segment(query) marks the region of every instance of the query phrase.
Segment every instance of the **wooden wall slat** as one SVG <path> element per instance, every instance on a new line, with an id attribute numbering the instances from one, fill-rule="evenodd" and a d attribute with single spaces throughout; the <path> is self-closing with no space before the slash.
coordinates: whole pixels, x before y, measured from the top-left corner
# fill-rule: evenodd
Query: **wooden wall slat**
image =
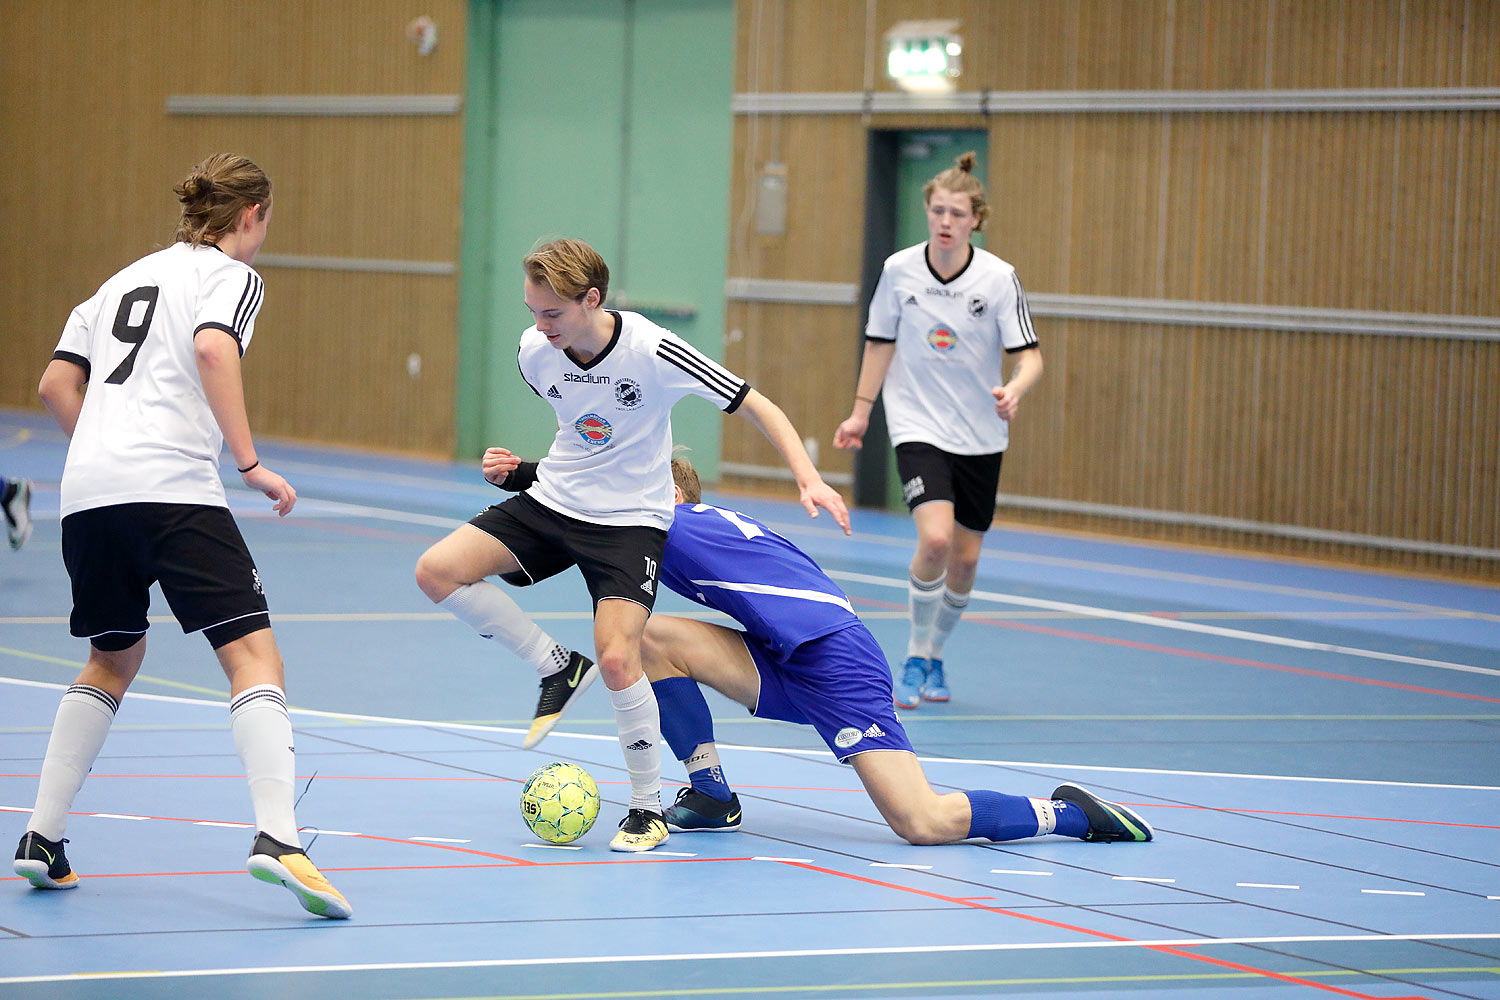
<path id="1" fill-rule="evenodd" d="M 0 21 L 0 135 L 0 274 L 0 315 L 5 317 L 6 364 L 0 365 L 0 403 L 36 408 L 35 386 L 70 309 L 121 266 L 171 241 L 179 208 L 169 189 L 201 158 L 220 149 L 240 152 L 257 161 L 272 178 L 276 209 L 266 253 L 457 262 L 462 164 L 462 116 L 356 118 L 168 115 L 165 101 L 172 95 L 463 94 L 466 4 L 461 0 L 435 0 L 423 9 L 440 23 L 441 43 L 430 57 L 419 57 L 402 32 L 412 13 L 345 0 L 280 0 L 215 8 L 212 16 L 158 0 L 117 4 L 15 0 Z M 244 372 L 257 433 L 431 453 L 451 451 L 457 277 L 407 278 L 263 267 L 268 295 Z M 423 358 L 420 378 L 406 374 L 410 352 Z M 67 30 L 36 31 L 37 24 L 67 23 Z"/>

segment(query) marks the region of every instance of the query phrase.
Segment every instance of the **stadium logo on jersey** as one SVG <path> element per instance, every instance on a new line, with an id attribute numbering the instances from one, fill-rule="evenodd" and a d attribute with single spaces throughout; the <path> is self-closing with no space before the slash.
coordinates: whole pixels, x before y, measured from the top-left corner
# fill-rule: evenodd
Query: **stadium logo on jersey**
<path id="1" fill-rule="evenodd" d="M 904 502 L 910 504 L 915 498 L 919 497 L 925 493 L 925 484 L 920 474 L 903 483 L 902 489 Z"/>
<path id="2" fill-rule="evenodd" d="M 575 429 L 586 444 L 593 446 L 603 446 L 608 444 L 612 438 L 613 428 L 609 421 L 597 414 L 590 412 L 578 418 L 574 425 Z"/>
<path id="3" fill-rule="evenodd" d="M 969 298 L 968 305 L 969 314 L 974 318 L 978 318 L 983 316 L 987 308 L 987 302 L 982 296 L 974 295 Z"/>
<path id="4" fill-rule="evenodd" d="M 625 409 L 633 409 L 639 407 L 643 401 L 643 392 L 640 384 L 630 379 L 626 378 L 620 380 L 615 386 L 615 395 L 618 405 Z"/>
<path id="5" fill-rule="evenodd" d="M 602 384 L 607 385 L 611 383 L 611 376 L 596 376 L 589 374 L 578 374 L 570 372 L 565 372 L 563 376 L 565 382 L 575 383 Z"/>
<path id="6" fill-rule="evenodd" d="M 553 399 L 561 399 L 562 396 L 555 384 L 550 386 L 546 394 L 547 397 Z"/>
<path id="7" fill-rule="evenodd" d="M 855 727 L 846 727 L 839 730 L 835 737 L 834 744 L 838 749 L 847 749 L 852 747 L 862 740 L 865 734 Z"/>
<path id="8" fill-rule="evenodd" d="M 947 353 L 957 346 L 958 340 L 957 334 L 946 326 L 940 325 L 933 328 L 927 335 L 927 342 L 932 349 L 940 353 Z"/>

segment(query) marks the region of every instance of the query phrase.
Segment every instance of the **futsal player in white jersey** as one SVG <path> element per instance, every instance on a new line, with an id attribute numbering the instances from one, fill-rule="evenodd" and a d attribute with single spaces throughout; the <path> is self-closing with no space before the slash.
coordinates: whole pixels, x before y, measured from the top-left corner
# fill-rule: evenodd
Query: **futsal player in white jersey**
<path id="1" fill-rule="evenodd" d="M 226 502 L 218 471 L 221 448 L 227 444 L 245 486 L 266 494 L 281 517 L 292 511 L 297 495 L 287 481 L 260 462 L 249 427 L 240 373 L 241 356 L 250 343 L 265 290 L 251 265 L 264 240 L 272 213 L 271 181 L 245 157 L 218 153 L 195 166 L 175 191 L 183 207 L 174 243 L 122 269 L 72 312 L 39 386 L 41 399 L 71 440 L 61 483 L 62 553 L 72 584 L 71 633 L 90 642 L 88 662 L 61 700 L 40 774 L 36 803 L 16 853 L 15 870 L 40 889 L 67 889 L 79 883 L 61 847 L 70 808 L 100 751 L 116 710 L 144 660 L 150 585 L 157 581 L 183 631 L 204 633 L 230 682 L 230 724 L 248 779 L 257 831 L 247 866 L 256 878 L 288 887 L 310 913 L 344 919 L 352 910 L 303 852 L 294 815 L 293 734 L 286 707 L 283 664 L 273 637 L 261 579 Z"/>
<path id="2" fill-rule="evenodd" d="M 698 684 L 705 684 L 745 706 L 755 717 L 814 726 L 838 760 L 851 764 L 883 817 L 898 835 L 915 845 L 933 845 L 973 838 L 1003 841 L 1053 834 L 1097 842 L 1152 840 L 1152 827 L 1130 807 L 1104 801 L 1076 784 L 1060 784 L 1047 799 L 983 790 L 939 794 L 932 789 L 893 706 L 892 679 L 881 648 L 833 580 L 791 542 L 745 514 L 702 503 L 697 473 L 684 458 L 672 462 L 679 506 L 669 532 L 660 575 L 662 586 L 733 619 L 741 628 L 655 614 L 645 628 L 642 659 L 660 705 L 665 739 L 687 771 L 690 783 L 664 815 L 672 832 L 729 832 L 740 828 L 742 804 L 725 779 L 714 739 L 712 716 Z"/>
<path id="3" fill-rule="evenodd" d="M 773 402 L 677 336 L 635 313 L 604 309 L 610 273 L 602 257 L 585 242 L 565 238 L 542 245 L 524 258 L 524 299 L 536 323 L 522 334 L 517 362 L 528 385 L 555 410 L 558 430 L 546 456 L 523 476 L 512 476 L 522 460 L 504 448 L 487 449 L 482 471 L 489 482 L 522 493 L 477 515 L 424 553 L 416 567 L 417 583 L 428 597 L 487 638 L 500 642 L 534 665 L 541 677 L 541 694 L 525 746 L 536 745 L 594 678 L 602 674 L 616 715 L 618 735 L 632 784 L 628 812 L 610 846 L 617 851 L 646 852 L 668 838 L 660 803 L 660 719 L 640 662 L 640 638 L 655 599 L 658 569 L 673 510 L 671 406 L 694 394 L 749 420 L 778 448 L 794 474 L 802 503 L 814 518 L 820 506 L 848 533 L 848 513 L 840 496 L 819 475 L 792 424 Z M 560 645 L 540 629 L 488 576 L 522 587 L 550 577 L 577 564 L 592 595 L 597 663 Z"/>
<path id="4" fill-rule="evenodd" d="M 834 444 L 840 448 L 861 448 L 876 396 L 883 393 L 886 419 L 905 501 L 913 514 L 919 538 L 909 571 L 910 634 L 906 658 L 893 691 L 896 706 L 915 709 L 922 701 L 947 702 L 950 698 L 942 657 L 943 646 L 967 606 L 974 583 L 983 537 L 993 520 L 1001 462 L 1008 443 L 1008 422 L 1016 417 L 1021 399 L 1042 374 L 1043 362 L 1021 284 L 1012 265 L 970 242 L 971 233 L 981 230 L 989 212 L 982 184 L 973 176 L 974 154 L 968 152 L 924 186 L 929 241 L 894 253 L 885 263 L 869 308 L 863 357 L 851 414 L 835 429 Z M 1004 356 L 1015 359 L 1010 379 L 1003 379 Z"/>

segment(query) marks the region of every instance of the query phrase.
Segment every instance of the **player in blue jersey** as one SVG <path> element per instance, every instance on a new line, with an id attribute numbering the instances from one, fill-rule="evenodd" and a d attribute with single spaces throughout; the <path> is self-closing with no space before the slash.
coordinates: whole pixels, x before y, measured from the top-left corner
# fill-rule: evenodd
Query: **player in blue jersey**
<path id="1" fill-rule="evenodd" d="M 744 630 L 659 614 L 649 619 L 643 641 L 643 664 L 656 692 L 665 739 L 687 769 L 690 782 L 664 816 L 673 832 L 737 830 L 742 806 L 724 778 L 714 741 L 711 713 L 698 685 L 703 683 L 749 708 L 756 717 L 813 725 L 841 762 L 850 762 L 892 831 L 915 845 L 933 845 L 980 837 L 999 842 L 1050 833 L 1098 842 L 1151 840 L 1152 827 L 1131 808 L 1103 801 L 1078 785 L 1062 784 L 1045 800 L 979 789 L 940 795 L 931 788 L 893 707 L 892 680 L 881 648 L 834 582 L 798 547 L 745 514 L 702 503 L 696 470 L 680 456 L 672 462 L 678 502 L 660 569 L 659 583 L 692 600 L 731 616 Z"/>

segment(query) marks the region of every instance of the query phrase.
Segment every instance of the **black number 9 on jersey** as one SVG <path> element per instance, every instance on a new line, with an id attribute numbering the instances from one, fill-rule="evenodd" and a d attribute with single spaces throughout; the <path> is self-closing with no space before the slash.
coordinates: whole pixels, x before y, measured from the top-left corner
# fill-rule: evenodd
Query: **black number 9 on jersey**
<path id="1" fill-rule="evenodd" d="M 104 381 L 108 384 L 121 384 L 132 374 L 137 356 L 147 336 L 157 303 L 160 289 L 156 286 L 141 286 L 122 296 L 112 328 L 112 334 L 117 340 L 134 346 L 127 356 Z M 137 303 L 144 303 L 145 307 L 138 322 L 132 325 L 131 318 Z"/>

